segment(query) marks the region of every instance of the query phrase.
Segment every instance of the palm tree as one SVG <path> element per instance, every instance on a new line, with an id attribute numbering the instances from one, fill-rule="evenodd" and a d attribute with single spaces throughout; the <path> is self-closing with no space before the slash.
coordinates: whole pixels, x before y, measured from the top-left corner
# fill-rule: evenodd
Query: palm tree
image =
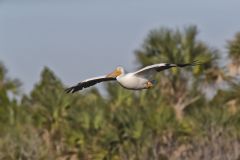
<path id="1" fill-rule="evenodd" d="M 9 122 L 10 124 L 14 123 L 16 107 L 16 101 L 14 97 L 18 95 L 19 93 L 19 88 L 21 84 L 19 80 L 17 79 L 11 79 L 7 77 L 7 70 L 3 64 L 1 62 L 0 65 L 0 114 L 1 114 L 0 118 L 0 122 L 8 123 Z M 10 98 L 9 94 L 13 95 L 13 98 Z"/>
<path id="2" fill-rule="evenodd" d="M 156 29 L 151 31 L 145 40 L 141 48 L 136 51 L 137 58 L 142 67 L 148 65 L 156 63 L 164 62 L 175 63 L 188 63 L 197 60 L 205 63 L 202 66 L 190 67 L 183 70 L 179 70 L 175 68 L 171 70 L 162 72 L 161 77 L 159 77 L 159 81 L 160 81 L 157 92 L 163 96 L 164 96 L 166 101 L 174 108 L 177 118 L 180 119 L 182 118 L 184 109 L 188 106 L 195 102 L 201 97 L 201 92 L 199 91 L 203 88 L 196 86 L 202 86 L 202 84 L 208 82 L 210 78 L 207 75 L 213 67 L 217 65 L 216 61 L 218 57 L 218 51 L 207 46 L 208 45 L 197 39 L 197 34 L 198 32 L 196 26 L 189 26 L 182 31 L 178 29 L 174 30 L 166 28 Z"/>
<path id="3" fill-rule="evenodd" d="M 230 58 L 231 62 L 228 66 L 229 72 L 230 70 L 230 75 L 232 76 L 236 76 L 240 74 L 240 32 L 235 35 L 235 36 L 232 40 L 228 41 L 227 47 L 228 51 L 228 57 Z"/>
<path id="4" fill-rule="evenodd" d="M 67 119 L 69 106 L 72 102 L 71 96 L 66 95 L 64 91 L 64 87 L 62 83 L 49 68 L 45 67 L 42 72 L 40 81 L 36 84 L 30 94 L 31 95 L 25 95 L 22 100 L 22 104 L 29 113 L 29 117 L 31 117 L 32 123 L 36 128 L 40 128 L 41 135 L 48 148 L 50 154 L 55 152 L 64 145 L 62 141 L 63 141 L 65 133 L 68 129 L 68 121 Z"/>
<path id="5" fill-rule="evenodd" d="M 217 94 L 214 99 L 216 101 L 217 101 L 221 102 L 216 104 L 222 105 L 225 104 L 232 113 L 237 113 L 235 112 L 239 109 L 238 108 L 237 106 L 240 104 L 239 93 L 240 84 L 239 86 L 240 65 L 240 32 L 238 32 L 233 39 L 227 42 L 227 46 L 228 52 L 227 52 L 229 60 L 228 62 L 227 69 L 225 72 L 226 77 L 228 77 L 227 80 L 227 86 L 229 87 L 224 90 L 219 90 Z"/>

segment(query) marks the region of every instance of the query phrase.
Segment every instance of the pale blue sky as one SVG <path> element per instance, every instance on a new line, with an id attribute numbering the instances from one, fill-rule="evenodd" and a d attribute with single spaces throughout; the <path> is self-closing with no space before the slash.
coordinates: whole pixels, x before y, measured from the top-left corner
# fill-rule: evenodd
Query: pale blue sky
<path id="1" fill-rule="evenodd" d="M 128 70 L 135 70 L 137 66 L 133 52 L 140 47 L 149 30 L 163 26 L 183 28 L 188 25 L 193 24 L 197 25 L 200 31 L 199 39 L 206 41 L 211 46 L 220 48 L 224 51 L 226 40 L 231 39 L 236 32 L 240 30 L 240 0 L 202 0 L 200 1 L 188 0 L 175 1 L 171 0 L 103 0 L 99 1 L 93 0 L 65 1 L 31 0 L 4 0 L 0 2 L 0 60 L 4 62 L 9 71 L 10 77 L 17 77 L 24 83 L 23 88 L 24 91 L 29 91 L 38 80 L 40 72 L 44 66 L 49 66 L 65 84 L 70 85 L 89 77 L 101 75 L 107 73 L 119 65 L 125 66 Z"/>

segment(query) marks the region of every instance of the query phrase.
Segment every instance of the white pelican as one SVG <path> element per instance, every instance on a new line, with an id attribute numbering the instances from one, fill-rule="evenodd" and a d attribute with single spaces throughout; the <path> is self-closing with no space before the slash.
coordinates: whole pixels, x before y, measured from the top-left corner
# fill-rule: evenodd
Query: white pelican
<path id="1" fill-rule="evenodd" d="M 67 94 L 68 93 L 73 93 L 83 89 L 94 85 L 101 82 L 108 81 L 116 81 L 123 87 L 127 89 L 134 90 L 148 89 L 153 87 L 153 81 L 149 79 L 155 74 L 158 72 L 174 67 L 182 67 L 199 65 L 201 63 L 197 63 L 197 60 L 192 63 L 181 64 L 177 64 L 161 63 L 148 66 L 147 66 L 135 72 L 125 74 L 123 67 L 118 67 L 111 73 L 107 75 L 92 78 L 82 81 L 76 85 L 66 89 Z"/>

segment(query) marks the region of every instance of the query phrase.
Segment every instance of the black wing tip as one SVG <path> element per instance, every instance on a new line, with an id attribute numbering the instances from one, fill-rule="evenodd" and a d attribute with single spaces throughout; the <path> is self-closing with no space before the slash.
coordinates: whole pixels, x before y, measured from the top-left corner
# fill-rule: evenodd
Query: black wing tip
<path id="1" fill-rule="evenodd" d="M 65 91 L 67 93 L 73 93 L 72 90 L 73 92 L 73 87 L 69 87 L 71 88 L 66 88 Z"/>
<path id="2" fill-rule="evenodd" d="M 198 60 L 194 60 L 192 63 L 192 65 L 201 65 L 205 63 Z"/>
<path id="3" fill-rule="evenodd" d="M 73 87 L 66 88 L 65 91 L 67 93 L 74 93 L 78 91 L 76 87 L 77 86 L 73 86 Z"/>
<path id="4" fill-rule="evenodd" d="M 182 67 L 191 66 L 195 66 L 205 64 L 203 63 L 198 60 L 194 60 L 192 63 L 178 64 L 177 63 L 177 67 Z"/>

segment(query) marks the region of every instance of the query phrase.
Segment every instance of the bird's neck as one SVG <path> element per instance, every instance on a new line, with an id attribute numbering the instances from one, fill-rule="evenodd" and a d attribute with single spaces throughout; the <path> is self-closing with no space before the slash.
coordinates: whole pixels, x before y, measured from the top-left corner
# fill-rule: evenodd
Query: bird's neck
<path id="1" fill-rule="evenodd" d="M 123 71 L 120 75 L 116 77 L 117 80 L 125 76 L 125 72 Z"/>

